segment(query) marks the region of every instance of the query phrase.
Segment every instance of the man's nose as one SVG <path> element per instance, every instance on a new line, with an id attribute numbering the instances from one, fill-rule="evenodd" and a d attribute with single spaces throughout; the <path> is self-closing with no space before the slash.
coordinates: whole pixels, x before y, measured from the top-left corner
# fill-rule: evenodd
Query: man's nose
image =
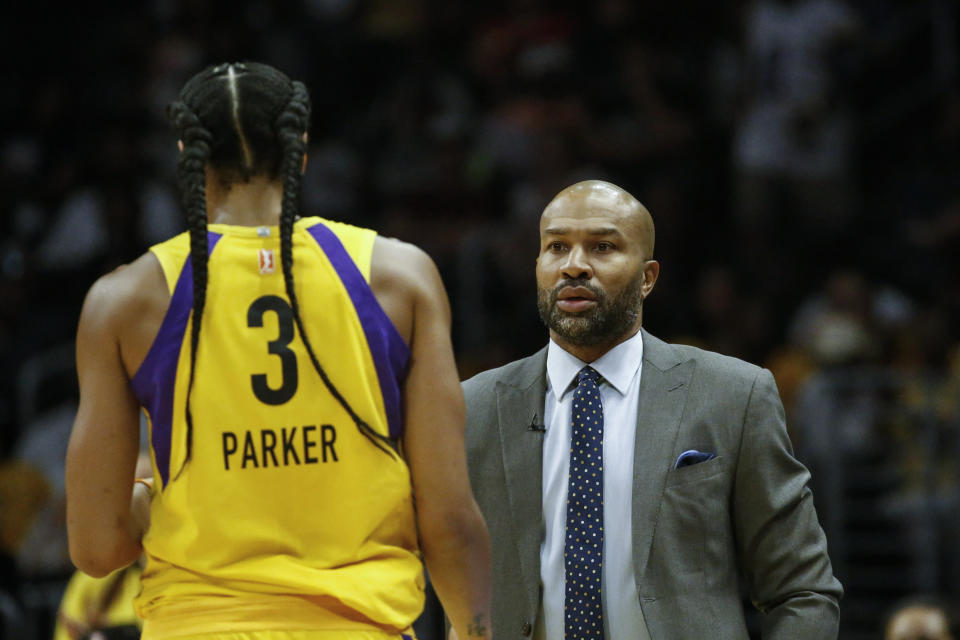
<path id="1" fill-rule="evenodd" d="M 567 254 L 567 258 L 560 270 L 565 279 L 575 279 L 588 278 L 592 277 L 592 268 L 589 262 L 587 254 L 582 248 L 575 247 Z"/>

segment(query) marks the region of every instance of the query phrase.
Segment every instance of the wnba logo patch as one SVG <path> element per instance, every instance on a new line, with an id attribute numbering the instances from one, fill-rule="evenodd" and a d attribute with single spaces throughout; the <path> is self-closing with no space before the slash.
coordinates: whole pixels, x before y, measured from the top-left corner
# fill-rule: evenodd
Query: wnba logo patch
<path id="1" fill-rule="evenodd" d="M 275 272 L 275 256 L 273 250 L 269 249 L 260 249 L 258 252 L 258 261 L 259 271 L 261 275 L 271 274 Z"/>

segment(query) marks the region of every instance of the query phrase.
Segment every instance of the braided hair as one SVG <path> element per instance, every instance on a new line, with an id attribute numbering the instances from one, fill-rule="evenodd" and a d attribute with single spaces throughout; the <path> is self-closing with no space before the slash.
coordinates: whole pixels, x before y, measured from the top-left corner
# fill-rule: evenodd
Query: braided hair
<path id="1" fill-rule="evenodd" d="M 329 378 L 316 356 L 301 319 L 293 275 L 293 226 L 299 212 L 302 162 L 306 152 L 305 135 L 309 126 L 310 100 L 306 87 L 271 66 L 257 63 L 236 63 L 211 66 L 197 74 L 184 85 L 177 100 L 168 107 L 168 116 L 183 145 L 177 168 L 177 180 L 189 227 L 193 290 L 193 320 L 191 325 L 190 368 L 186 402 L 187 441 L 184 467 L 191 458 L 193 421 L 190 402 L 196 367 L 196 358 L 206 297 L 209 251 L 207 234 L 206 167 L 214 168 L 219 179 L 228 184 L 245 183 L 255 176 L 265 176 L 283 183 L 280 223 L 282 271 L 296 326 L 314 367 L 329 391 L 353 419 L 359 431 L 381 450 L 393 454 L 396 445 L 393 440 L 377 432 L 356 413 Z"/>

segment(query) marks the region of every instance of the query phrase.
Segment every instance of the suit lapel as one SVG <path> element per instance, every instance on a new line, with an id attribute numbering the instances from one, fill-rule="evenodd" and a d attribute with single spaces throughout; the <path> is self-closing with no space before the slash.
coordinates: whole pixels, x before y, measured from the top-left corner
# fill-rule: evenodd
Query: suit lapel
<path id="1" fill-rule="evenodd" d="M 542 425 L 544 400 L 546 391 L 546 347 L 526 360 L 517 374 L 511 381 L 499 381 L 496 386 L 501 450 L 512 517 L 526 593 L 533 611 L 538 606 L 540 571 L 539 557 L 543 526 L 542 507 L 542 431 L 531 430 L 531 424 Z"/>
<path id="2" fill-rule="evenodd" d="M 645 594 L 641 587 L 654 534 L 667 473 L 670 469 L 670 455 L 674 448 L 685 403 L 689 380 L 694 368 L 693 361 L 681 361 L 669 345 L 643 330 L 643 363 L 638 399 L 639 403 L 635 442 L 633 485 L 632 495 L 633 557 L 636 582 L 641 596 Z"/>

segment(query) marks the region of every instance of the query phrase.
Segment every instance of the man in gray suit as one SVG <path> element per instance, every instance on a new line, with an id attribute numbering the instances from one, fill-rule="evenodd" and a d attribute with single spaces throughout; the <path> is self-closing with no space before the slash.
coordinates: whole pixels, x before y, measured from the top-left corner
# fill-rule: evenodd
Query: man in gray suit
<path id="1" fill-rule="evenodd" d="M 566 188 L 546 208 L 540 222 L 540 252 L 537 260 L 538 308 L 550 334 L 550 344 L 534 355 L 477 375 L 463 384 L 467 406 L 467 446 L 471 483 L 491 533 L 493 552 L 493 634 L 495 638 L 703 640 L 746 639 L 741 586 L 763 614 L 763 639 L 817 640 L 837 637 L 841 586 L 834 577 L 808 485 L 809 473 L 792 455 L 782 407 L 771 372 L 739 360 L 687 346 L 666 344 L 640 328 L 642 305 L 657 280 L 660 265 L 653 260 L 654 228 L 650 214 L 633 196 L 612 184 L 590 180 Z"/>

